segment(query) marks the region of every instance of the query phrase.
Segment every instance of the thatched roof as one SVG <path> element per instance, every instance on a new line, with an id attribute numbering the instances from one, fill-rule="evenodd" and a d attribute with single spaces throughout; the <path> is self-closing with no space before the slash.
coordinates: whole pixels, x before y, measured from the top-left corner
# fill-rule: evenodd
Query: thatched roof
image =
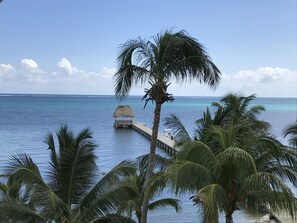
<path id="1" fill-rule="evenodd" d="M 117 106 L 117 107 L 113 115 L 113 117 L 135 117 L 134 112 L 133 114 L 132 108 L 128 105 L 121 105 Z"/>

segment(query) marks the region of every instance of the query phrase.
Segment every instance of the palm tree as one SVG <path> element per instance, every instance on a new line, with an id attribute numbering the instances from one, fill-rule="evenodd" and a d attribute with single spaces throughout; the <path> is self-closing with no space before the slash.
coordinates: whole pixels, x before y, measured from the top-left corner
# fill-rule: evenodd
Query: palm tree
<path id="1" fill-rule="evenodd" d="M 194 130 L 194 140 L 203 140 L 204 133 L 206 132 L 208 128 L 215 125 L 224 128 L 235 125 L 238 123 L 246 122 L 246 125 L 240 125 L 248 129 L 252 129 L 256 128 L 265 131 L 269 130 L 271 126 L 267 121 L 257 119 L 257 115 L 266 110 L 262 105 L 250 105 L 250 102 L 256 98 L 255 94 L 245 97 L 231 93 L 226 95 L 218 102 L 214 102 L 211 104 L 211 108 L 207 107 L 206 111 L 202 113 L 202 117 L 195 121 L 196 127 Z M 175 133 L 175 138 L 178 142 L 177 145 L 181 144 L 184 142 L 192 140 L 192 139 L 178 116 L 172 113 L 171 116 L 165 118 L 165 125 L 168 127 L 173 129 Z"/>
<path id="2" fill-rule="evenodd" d="M 220 126 L 224 128 L 244 122 L 247 124 L 245 126 L 241 125 L 242 127 L 246 127 L 248 129 L 252 129 L 256 128 L 265 131 L 270 129 L 270 124 L 263 120 L 258 120 L 257 115 L 266 110 L 262 105 L 249 105 L 256 97 L 254 94 L 246 97 L 230 93 L 226 95 L 218 102 L 213 102 L 211 107 L 214 111 L 214 117 L 212 118 L 208 108 L 207 112 L 203 114 L 203 118 L 197 120 L 196 122 L 198 126 L 196 133 L 197 133 L 197 137 L 201 139 L 203 137 L 203 133 L 207 130 L 209 126 L 216 125 Z"/>
<path id="3" fill-rule="evenodd" d="M 119 200 L 113 193 L 109 193 L 108 188 L 125 177 L 134 173 L 134 164 L 127 162 L 121 163 L 115 167 L 107 174 L 99 180 L 99 176 L 95 175 L 96 168 L 94 150 L 97 146 L 92 140 L 92 134 L 88 129 L 84 129 L 75 137 L 65 124 L 56 134 L 60 146 L 56 150 L 55 141 L 52 133 L 48 134 L 46 141 L 50 154 L 50 159 L 49 168 L 46 174 L 46 181 L 41 174 L 38 167 L 29 156 L 25 154 L 21 154 L 12 158 L 6 171 L 6 175 L 8 175 L 8 184 L 19 183 L 30 189 L 30 195 L 25 203 L 18 202 L 14 197 L 9 196 L 0 203 L 0 212 L 7 221 L 20 222 L 56 222 L 67 223 L 90 222 L 133 222 L 124 217 L 114 214 Z"/>
<path id="4" fill-rule="evenodd" d="M 238 136 L 235 130 L 228 129 L 228 131 L 218 127 L 214 127 L 211 134 L 215 134 L 217 140 L 217 144 L 221 144 L 222 148 L 212 148 L 201 142 L 197 141 L 190 142 L 185 144 L 177 158 L 176 162 L 169 167 L 168 173 L 170 181 L 178 194 L 181 191 L 187 191 L 196 192 L 194 199 L 195 203 L 199 203 L 203 209 L 204 217 L 206 222 L 218 222 L 218 214 L 220 210 L 224 211 L 226 218 L 226 223 L 233 223 L 233 214 L 237 209 L 254 208 L 258 208 L 262 205 L 268 206 L 275 210 L 285 210 L 293 216 L 296 211 L 297 205 L 296 200 L 290 188 L 286 185 L 284 180 L 288 180 L 292 182 L 296 185 L 296 179 L 297 155 L 286 148 L 273 145 L 272 140 L 263 136 L 261 140 L 257 137 L 253 136 L 250 141 L 244 140 L 250 147 L 245 147 L 235 140 Z M 254 149 L 260 149 L 257 153 Z M 265 143 L 268 147 L 263 147 Z M 267 144 L 271 144 L 269 148 Z"/>
<path id="5" fill-rule="evenodd" d="M 122 45 L 122 50 L 117 59 L 119 64 L 118 69 L 115 75 L 115 93 L 118 97 L 122 98 L 128 95 L 133 84 L 149 82 L 150 88 L 145 90 L 145 94 L 143 98 L 146 102 L 153 101 L 155 105 L 152 133 L 150 149 L 150 157 L 148 166 L 148 170 L 146 174 L 146 181 L 149 181 L 153 171 L 153 163 L 155 154 L 158 130 L 160 121 L 161 107 L 164 102 L 172 102 L 174 99 L 172 95 L 167 92 L 171 80 L 181 83 L 188 81 L 195 80 L 205 83 L 214 88 L 218 84 L 220 77 L 220 72 L 205 51 L 202 45 L 195 39 L 190 36 L 184 31 L 174 33 L 171 31 L 166 31 L 154 37 L 152 41 L 147 41 L 141 38 L 128 40 L 125 44 Z M 145 198 L 142 214 L 142 223 L 147 221 L 148 200 Z"/>
<path id="6" fill-rule="evenodd" d="M 290 136 L 289 142 L 291 146 L 295 147 L 296 149 L 297 147 L 297 120 L 296 123 L 294 123 L 288 126 L 284 131 L 284 137 L 289 136 Z"/>
<path id="7" fill-rule="evenodd" d="M 149 197 L 149 210 L 155 210 L 159 208 L 169 206 L 173 207 L 177 211 L 181 211 L 180 201 L 176 199 L 172 198 L 163 198 L 158 200 L 154 199 L 156 194 L 160 194 L 164 188 L 166 182 L 164 182 L 162 177 L 162 173 L 165 169 L 165 166 L 171 161 L 157 154 L 155 157 L 154 168 L 154 173 L 148 184 L 148 187 L 144 191 L 145 177 L 145 172 L 147 171 L 148 155 L 145 155 L 137 158 L 137 169 L 135 170 L 135 174 L 115 185 L 113 191 L 122 195 L 121 201 L 118 207 L 118 213 L 127 214 L 131 219 L 133 211 L 137 218 L 139 223 L 141 222 L 142 209 L 144 197 Z"/>
<path id="8" fill-rule="evenodd" d="M 223 97 L 221 106 L 216 105 L 217 110 L 214 111 L 214 119 L 209 112 L 204 113 L 203 125 L 200 128 L 200 135 L 193 140 L 188 140 L 184 141 L 176 161 L 170 167 L 167 174 L 173 187 L 177 193 L 183 191 L 188 190 L 197 194 L 192 198 L 203 207 L 205 222 L 218 222 L 218 212 L 222 209 L 225 213 L 227 223 L 233 222 L 232 214 L 239 208 L 246 208 L 251 206 L 256 208 L 262 205 L 267 205 L 276 210 L 283 209 L 287 211 L 293 216 L 296 211 L 296 199 L 290 189 L 284 182 L 286 180 L 297 186 L 297 153 L 281 145 L 276 139 L 271 136 L 267 130 L 267 123 L 261 123 L 253 113 L 255 113 L 255 107 L 243 106 L 247 109 L 237 109 L 240 101 L 246 101 L 240 96 L 236 98 L 232 96 L 234 108 L 229 105 Z M 179 118 L 166 120 L 173 126 L 181 126 Z M 178 135 L 187 134 L 182 127 Z M 183 136 L 182 139 L 189 139 L 189 136 Z"/>

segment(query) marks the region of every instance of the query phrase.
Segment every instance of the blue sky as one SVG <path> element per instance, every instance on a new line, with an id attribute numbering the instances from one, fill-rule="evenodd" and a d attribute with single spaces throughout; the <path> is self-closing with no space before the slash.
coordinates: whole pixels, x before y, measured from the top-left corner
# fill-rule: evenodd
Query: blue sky
<path id="1" fill-rule="evenodd" d="M 165 0 L 154 1 L 132 0 L 119 1 L 111 0 L 54 0 L 48 1 L 42 0 L 4 0 L 0 5 L 0 93 L 38 93 L 85 94 L 113 94 L 113 82 L 112 77 L 116 70 L 116 59 L 119 52 L 119 45 L 130 39 L 140 37 L 148 39 L 161 31 L 172 28 L 176 31 L 185 30 L 203 44 L 211 58 L 221 71 L 223 75 L 219 87 L 214 91 L 203 85 L 193 82 L 187 85 L 182 85 L 173 84 L 169 90 L 175 95 L 221 96 L 229 92 L 234 92 L 246 95 L 255 93 L 259 96 L 297 97 L 297 0 L 253 0 L 243 1 L 233 0 L 215 1 L 185 0 L 181 1 Z M 132 89 L 131 94 L 142 95 L 144 86 L 136 86 Z"/>

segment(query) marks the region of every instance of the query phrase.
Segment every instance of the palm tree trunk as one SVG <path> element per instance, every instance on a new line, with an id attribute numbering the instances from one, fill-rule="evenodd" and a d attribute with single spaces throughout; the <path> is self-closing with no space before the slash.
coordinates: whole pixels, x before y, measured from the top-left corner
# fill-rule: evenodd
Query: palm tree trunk
<path id="1" fill-rule="evenodd" d="M 225 217 L 226 219 L 226 223 L 233 223 L 233 220 L 232 213 L 227 213 Z"/>
<path id="2" fill-rule="evenodd" d="M 135 214 L 137 218 L 138 222 L 139 223 L 141 223 L 141 218 L 142 214 L 141 210 L 136 210 Z"/>
<path id="3" fill-rule="evenodd" d="M 146 190 L 147 184 L 151 177 L 153 172 L 154 162 L 156 148 L 157 144 L 157 140 L 159 125 L 160 121 L 161 109 L 161 103 L 156 102 L 156 105 L 154 113 L 154 120 L 153 124 L 151 141 L 149 158 L 147 170 L 145 178 L 145 181 L 144 190 Z M 147 221 L 147 215 L 148 211 L 149 199 L 147 196 L 144 196 L 142 207 L 142 210 L 141 223 L 146 223 Z"/>

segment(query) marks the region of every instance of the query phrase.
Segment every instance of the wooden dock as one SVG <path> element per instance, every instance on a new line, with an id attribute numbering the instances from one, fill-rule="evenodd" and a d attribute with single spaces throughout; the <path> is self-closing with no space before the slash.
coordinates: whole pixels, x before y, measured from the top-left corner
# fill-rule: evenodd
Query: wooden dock
<path id="1" fill-rule="evenodd" d="M 121 122 L 121 123 L 117 121 L 114 125 L 114 127 L 119 128 L 131 128 L 143 135 L 150 140 L 151 140 L 152 134 L 152 129 L 148 127 L 143 123 L 141 123 L 134 121 L 128 122 Z M 175 141 L 169 137 L 161 134 L 158 134 L 157 142 L 157 146 L 158 146 L 162 149 L 163 149 L 171 155 L 176 155 L 177 151 L 177 150 L 178 149 L 174 148 L 175 144 Z"/>
<path id="2" fill-rule="evenodd" d="M 161 134 L 158 134 L 157 143 L 158 146 L 166 151 L 172 155 L 174 155 L 178 152 L 177 151 L 174 147 L 175 145 L 175 141 L 169 137 Z M 133 121 L 132 126 L 133 129 L 145 136 L 150 140 L 152 135 L 152 129 L 148 127 L 143 123 L 141 123 Z"/>

